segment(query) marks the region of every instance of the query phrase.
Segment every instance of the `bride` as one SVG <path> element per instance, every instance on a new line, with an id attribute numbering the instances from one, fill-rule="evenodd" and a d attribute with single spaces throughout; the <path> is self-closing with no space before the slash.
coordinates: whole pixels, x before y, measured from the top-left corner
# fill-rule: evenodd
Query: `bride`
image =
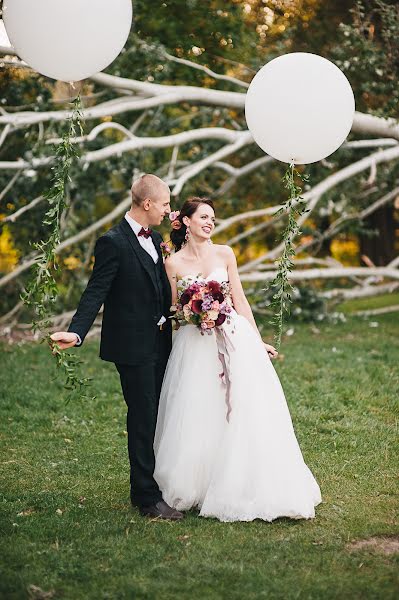
<path id="1" fill-rule="evenodd" d="M 166 259 L 165 265 L 172 289 L 172 305 L 176 302 L 183 289 L 197 280 L 229 282 L 234 310 L 221 327 L 229 345 L 228 358 L 228 377 L 230 385 L 228 391 L 221 377 L 222 366 L 216 334 L 204 335 L 192 324 L 183 325 L 174 333 L 173 344 L 162 387 L 154 446 L 156 459 L 155 476 L 166 502 L 181 511 L 196 507 L 200 510 L 200 516 L 217 518 L 221 521 L 250 521 L 258 518 L 269 522 L 279 517 L 310 518 L 315 516 L 315 508 L 321 501 L 319 486 L 304 461 L 294 431 L 282 388 L 270 359 L 278 355 L 274 347 L 263 343 L 240 281 L 234 253 L 229 246 L 213 244 L 210 239 L 215 225 L 214 206 L 209 199 L 193 198 L 186 201 L 172 226 L 171 240 L 177 251 Z"/>

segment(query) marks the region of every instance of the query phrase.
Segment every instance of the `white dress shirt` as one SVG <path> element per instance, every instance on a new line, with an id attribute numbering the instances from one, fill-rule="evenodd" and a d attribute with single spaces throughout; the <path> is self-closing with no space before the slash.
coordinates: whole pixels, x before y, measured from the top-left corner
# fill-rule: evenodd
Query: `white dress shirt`
<path id="1" fill-rule="evenodd" d="M 145 236 L 138 236 L 139 231 L 142 229 L 142 226 L 136 221 L 126 212 L 125 218 L 129 224 L 136 236 L 140 244 L 147 253 L 151 256 L 155 263 L 158 263 L 159 257 L 151 237 L 146 238 Z"/>

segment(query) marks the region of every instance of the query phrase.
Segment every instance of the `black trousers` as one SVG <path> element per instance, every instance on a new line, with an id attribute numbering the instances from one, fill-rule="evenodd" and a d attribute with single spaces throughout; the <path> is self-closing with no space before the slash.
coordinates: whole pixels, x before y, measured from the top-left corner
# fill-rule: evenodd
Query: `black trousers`
<path id="1" fill-rule="evenodd" d="M 157 418 L 159 399 L 167 358 L 161 350 L 161 331 L 157 335 L 157 347 L 153 358 L 143 365 L 124 365 L 119 363 L 115 365 L 119 373 L 123 394 L 127 407 L 127 417 L 128 449 L 130 465 L 130 492 L 132 504 L 139 506 L 150 506 L 162 499 L 162 494 L 153 476 L 155 465 L 155 459 L 153 445 Z"/>

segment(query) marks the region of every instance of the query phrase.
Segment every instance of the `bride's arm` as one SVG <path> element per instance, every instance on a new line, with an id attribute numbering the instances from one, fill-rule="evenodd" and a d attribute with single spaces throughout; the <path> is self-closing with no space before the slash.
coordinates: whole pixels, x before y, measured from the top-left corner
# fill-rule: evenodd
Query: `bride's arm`
<path id="1" fill-rule="evenodd" d="M 236 258 L 233 250 L 228 246 L 224 247 L 226 253 L 227 267 L 231 289 L 234 308 L 238 314 L 245 317 L 253 327 L 261 339 L 262 339 L 258 329 L 250 306 L 244 292 L 238 272 Z M 274 347 L 268 344 L 265 344 L 266 349 L 270 356 L 274 357 L 278 355 L 278 353 Z"/>
<path id="2" fill-rule="evenodd" d="M 173 306 L 177 302 L 177 289 L 176 268 L 172 257 L 168 257 L 165 261 L 165 268 L 168 278 L 170 284 L 172 297 L 171 300 Z"/>

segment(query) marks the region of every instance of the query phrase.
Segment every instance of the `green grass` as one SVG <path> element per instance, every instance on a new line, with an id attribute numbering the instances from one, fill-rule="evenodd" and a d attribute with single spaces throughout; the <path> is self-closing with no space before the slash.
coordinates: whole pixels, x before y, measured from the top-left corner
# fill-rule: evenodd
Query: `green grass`
<path id="1" fill-rule="evenodd" d="M 305 325 L 295 328 L 295 335 L 283 341 L 282 358 L 276 366 L 285 389 L 296 431 L 306 460 L 320 484 L 324 501 L 317 509 L 317 518 L 310 521 L 278 520 L 271 524 L 262 522 L 225 524 L 199 518 L 193 511 L 180 523 L 147 521 L 129 506 L 124 405 L 115 368 L 97 359 L 97 343 L 86 344 L 80 352 L 94 381 L 95 400 L 65 402 L 61 382 L 54 378 L 53 360 L 44 346 L 2 346 L 1 358 L 0 441 L 1 445 L 0 520 L 0 597 L 10 599 L 27 598 L 30 584 L 53 593 L 53 598 L 74 599 L 259 599 L 394 599 L 398 589 L 398 555 L 386 555 L 374 550 L 348 551 L 347 544 L 352 540 L 399 533 L 395 478 L 398 462 L 395 450 L 398 426 L 396 402 L 399 385 L 399 322 L 396 314 L 371 319 L 349 318 L 347 323 L 334 326 L 324 324 L 315 329 Z"/>

